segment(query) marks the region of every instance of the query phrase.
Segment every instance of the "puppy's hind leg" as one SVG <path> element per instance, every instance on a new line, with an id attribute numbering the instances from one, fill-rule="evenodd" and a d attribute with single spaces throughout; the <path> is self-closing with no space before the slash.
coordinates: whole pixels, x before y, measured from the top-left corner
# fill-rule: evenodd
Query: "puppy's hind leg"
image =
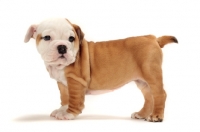
<path id="1" fill-rule="evenodd" d="M 153 109 L 153 97 L 151 93 L 151 91 L 148 84 L 144 81 L 140 80 L 136 80 L 135 82 L 137 86 L 141 91 L 143 95 L 145 100 L 143 108 L 138 112 L 133 113 L 131 116 L 131 118 L 140 119 L 145 119 L 152 113 Z"/>
<path id="2" fill-rule="evenodd" d="M 148 84 L 150 88 L 153 98 L 153 112 L 146 119 L 146 120 L 152 122 L 162 122 L 164 117 L 164 111 L 166 98 L 167 96 L 165 91 L 163 87 L 162 75 L 162 71 L 161 67 L 156 66 L 154 65 L 149 67 L 148 72 L 146 71 L 143 76 L 145 80 Z"/>

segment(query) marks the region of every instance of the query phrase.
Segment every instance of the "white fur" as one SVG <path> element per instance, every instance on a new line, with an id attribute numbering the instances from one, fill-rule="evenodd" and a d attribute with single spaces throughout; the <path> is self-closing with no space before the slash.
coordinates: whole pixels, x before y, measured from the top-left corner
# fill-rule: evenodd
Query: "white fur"
<path id="1" fill-rule="evenodd" d="M 78 50 L 74 48 L 74 42 L 71 42 L 68 40 L 70 36 L 76 37 L 74 32 L 73 30 L 73 26 L 66 20 L 62 18 L 56 18 L 52 19 L 48 19 L 42 22 L 37 26 L 36 33 L 34 33 L 35 37 L 39 34 L 43 35 L 42 36 L 42 37 L 47 36 L 47 35 L 51 37 L 51 40 L 47 41 L 41 39 L 38 45 L 37 44 L 37 49 L 41 56 L 44 61 L 46 67 L 49 73 L 50 77 L 58 81 L 58 82 L 62 82 L 64 85 L 68 85 L 67 84 L 64 73 L 64 68 L 74 62 L 75 62 L 75 58 Z M 57 46 L 59 45 L 65 45 L 67 48 L 67 53 L 63 54 L 64 58 L 60 58 L 62 55 L 58 53 Z"/>
<path id="2" fill-rule="evenodd" d="M 138 112 L 136 112 L 132 114 L 131 117 L 131 118 L 136 119 L 142 119 L 142 117 L 138 115 Z"/>
<path id="3" fill-rule="evenodd" d="M 51 78 L 57 80 L 59 82 L 60 82 L 66 86 L 67 86 L 67 81 L 66 81 L 64 69 L 57 69 L 56 67 L 49 65 L 47 66 L 46 66 L 48 71 Z"/>
<path id="4" fill-rule="evenodd" d="M 55 119 L 64 120 L 71 120 L 75 118 L 75 116 L 73 114 L 69 113 L 67 113 L 67 111 L 68 105 L 63 105 L 65 106 L 61 106 L 60 108 L 53 111 L 50 116 L 53 117 L 57 118 Z"/>
<path id="5" fill-rule="evenodd" d="M 68 23 L 68 21 L 64 19 L 49 19 L 45 21 L 44 21 L 37 26 L 36 33 L 37 35 L 41 33 L 42 37 L 49 35 L 51 38 L 51 40 L 47 41 L 46 41 L 42 39 L 38 45 L 37 48 L 38 52 L 40 53 L 42 58 L 47 66 L 49 65 L 54 66 L 59 69 L 62 69 L 75 61 L 75 57 L 77 52 L 78 51 L 74 49 L 74 42 L 71 42 L 68 40 L 70 36 L 71 36 L 75 37 L 75 33 L 74 33 L 72 25 Z M 65 54 L 64 55 L 65 58 L 59 58 L 61 55 L 58 53 L 57 48 L 58 45 L 65 45 L 67 48 L 67 53 Z"/>

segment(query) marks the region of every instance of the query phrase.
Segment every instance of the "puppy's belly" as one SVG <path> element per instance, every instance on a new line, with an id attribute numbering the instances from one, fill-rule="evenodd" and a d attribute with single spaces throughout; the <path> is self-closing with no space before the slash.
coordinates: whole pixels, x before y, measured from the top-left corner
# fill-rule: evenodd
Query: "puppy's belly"
<path id="1" fill-rule="evenodd" d="M 86 93 L 86 95 L 97 95 L 106 93 L 115 91 L 113 90 L 87 90 Z"/>
<path id="2" fill-rule="evenodd" d="M 127 82 L 123 83 L 120 85 L 113 87 L 114 86 L 110 86 L 111 89 L 97 90 L 91 89 L 87 89 L 86 94 L 87 95 L 96 95 L 103 94 L 107 93 L 112 92 L 119 89 L 126 84 L 132 81 L 138 80 L 135 78 L 133 79 L 129 80 L 131 81 L 125 81 Z"/>

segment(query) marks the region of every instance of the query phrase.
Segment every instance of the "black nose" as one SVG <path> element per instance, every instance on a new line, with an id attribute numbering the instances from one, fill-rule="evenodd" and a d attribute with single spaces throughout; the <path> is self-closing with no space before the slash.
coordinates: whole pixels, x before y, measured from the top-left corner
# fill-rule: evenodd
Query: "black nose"
<path id="1" fill-rule="evenodd" d="M 57 45 L 58 53 L 60 54 L 64 54 L 68 51 L 66 51 L 67 47 L 64 45 L 59 45 L 58 47 Z"/>

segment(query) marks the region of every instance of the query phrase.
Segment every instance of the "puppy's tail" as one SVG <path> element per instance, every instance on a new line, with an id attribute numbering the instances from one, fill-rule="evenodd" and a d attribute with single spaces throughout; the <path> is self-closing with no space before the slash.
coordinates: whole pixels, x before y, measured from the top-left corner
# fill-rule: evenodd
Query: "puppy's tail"
<path id="1" fill-rule="evenodd" d="M 166 44 L 171 43 L 178 43 L 178 40 L 173 36 L 162 36 L 157 38 L 157 42 L 158 42 L 161 48 L 163 48 Z"/>

